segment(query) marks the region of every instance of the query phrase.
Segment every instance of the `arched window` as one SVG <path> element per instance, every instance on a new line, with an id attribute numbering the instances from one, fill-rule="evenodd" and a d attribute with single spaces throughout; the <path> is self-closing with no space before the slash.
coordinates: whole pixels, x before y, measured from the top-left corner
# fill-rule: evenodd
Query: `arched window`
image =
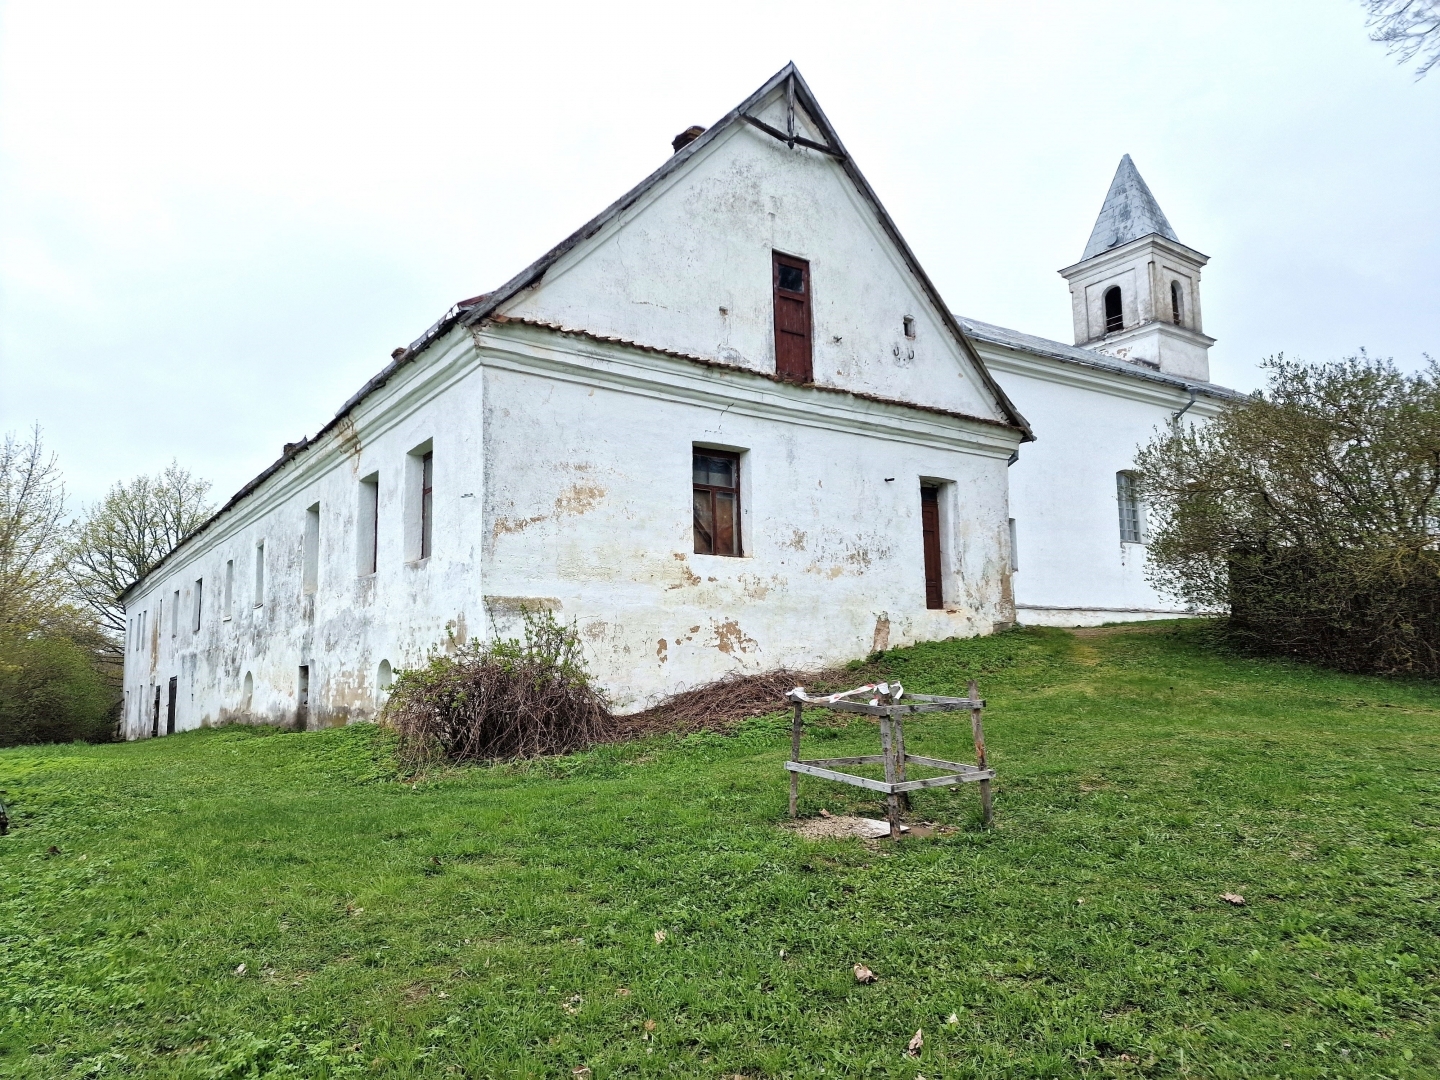
<path id="1" fill-rule="evenodd" d="M 1113 286 L 1104 293 L 1104 302 L 1106 333 L 1113 333 L 1124 329 L 1121 292 L 1118 286 Z"/>
<path id="2" fill-rule="evenodd" d="M 243 685 L 243 693 L 242 712 L 249 714 L 252 707 L 254 684 L 253 675 L 251 672 L 247 672 L 244 678 Z"/>
<path id="3" fill-rule="evenodd" d="M 387 659 L 382 659 L 377 670 L 377 685 L 376 702 L 377 708 L 383 706 L 389 694 L 390 689 L 393 684 L 393 673 L 392 666 Z"/>
<path id="4" fill-rule="evenodd" d="M 1182 296 L 1181 287 L 1178 281 L 1172 280 L 1170 287 L 1171 306 L 1173 322 L 1177 325 L 1182 325 L 1183 321 Z"/>

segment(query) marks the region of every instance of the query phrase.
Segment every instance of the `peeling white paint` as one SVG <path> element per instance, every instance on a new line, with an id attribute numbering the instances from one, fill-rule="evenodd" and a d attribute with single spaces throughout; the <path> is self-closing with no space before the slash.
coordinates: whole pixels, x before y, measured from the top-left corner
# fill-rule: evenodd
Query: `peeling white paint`
<path id="1" fill-rule="evenodd" d="M 295 723 L 301 666 L 307 667 L 311 727 L 373 717 L 387 671 L 413 666 L 464 637 L 517 634 L 523 606 L 542 607 L 577 625 L 593 671 L 623 711 L 736 670 L 817 666 L 924 639 L 987 633 L 1014 620 L 1009 588 L 1006 462 L 1020 441 L 983 377 L 837 162 L 738 125 L 569 254 L 504 313 L 588 332 L 566 333 L 516 319 L 451 329 L 356 405 L 346 421 L 291 460 L 130 591 L 127 614 L 167 609 L 167 630 L 127 652 L 128 737 L 150 733 L 154 688 L 178 677 L 177 729 L 231 721 Z M 742 452 L 742 558 L 694 554 L 690 470 L 694 445 Z M 814 387 L 774 382 L 771 251 L 807 257 L 814 285 Z M 921 478 L 944 478 L 944 609 L 926 609 L 919 501 Z M 418 560 L 418 452 L 433 451 L 433 552 Z M 361 575 L 362 482 L 379 474 L 377 570 Z M 169 597 L 206 581 L 200 629 L 168 633 Z M 313 592 L 301 581 L 306 508 L 319 503 L 319 544 Z M 231 611 L 217 610 L 219 574 L 231 559 L 238 570 Z M 264 592 L 258 607 L 244 586 L 264 541 Z M 733 366 L 707 366 L 665 350 Z"/>

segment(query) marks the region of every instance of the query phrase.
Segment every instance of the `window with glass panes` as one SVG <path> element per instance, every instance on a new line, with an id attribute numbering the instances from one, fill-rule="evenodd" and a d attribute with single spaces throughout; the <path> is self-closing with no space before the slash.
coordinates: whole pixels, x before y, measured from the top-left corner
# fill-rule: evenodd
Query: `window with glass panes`
<path id="1" fill-rule="evenodd" d="M 692 461 L 694 552 L 702 554 L 741 556 L 739 467 L 739 455 L 706 449 L 695 449 Z"/>
<path id="2" fill-rule="evenodd" d="M 1122 471 L 1116 474 L 1121 542 L 1136 543 L 1143 543 L 1143 516 L 1141 504 L 1135 485 L 1135 476 L 1131 473 Z"/>

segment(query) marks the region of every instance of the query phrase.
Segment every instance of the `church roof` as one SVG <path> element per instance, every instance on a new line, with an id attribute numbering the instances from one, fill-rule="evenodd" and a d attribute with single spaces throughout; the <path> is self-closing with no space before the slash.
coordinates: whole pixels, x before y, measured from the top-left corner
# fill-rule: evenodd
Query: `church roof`
<path id="1" fill-rule="evenodd" d="M 1125 153 L 1120 162 L 1082 256 L 1083 261 L 1144 236 L 1156 233 L 1178 243 L 1178 238 L 1129 155 Z"/>

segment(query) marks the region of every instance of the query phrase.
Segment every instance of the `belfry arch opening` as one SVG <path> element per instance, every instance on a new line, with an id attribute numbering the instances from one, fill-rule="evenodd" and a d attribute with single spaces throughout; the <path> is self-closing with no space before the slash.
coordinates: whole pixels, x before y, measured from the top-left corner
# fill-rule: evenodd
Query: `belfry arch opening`
<path id="1" fill-rule="evenodd" d="M 1104 293 L 1105 332 L 1110 334 L 1124 329 L 1121 292 L 1119 286 L 1113 286 Z"/>
<path id="2" fill-rule="evenodd" d="M 1170 291 L 1172 320 L 1175 325 L 1183 325 L 1183 307 L 1182 292 L 1179 282 L 1173 280 L 1170 284 Z"/>

